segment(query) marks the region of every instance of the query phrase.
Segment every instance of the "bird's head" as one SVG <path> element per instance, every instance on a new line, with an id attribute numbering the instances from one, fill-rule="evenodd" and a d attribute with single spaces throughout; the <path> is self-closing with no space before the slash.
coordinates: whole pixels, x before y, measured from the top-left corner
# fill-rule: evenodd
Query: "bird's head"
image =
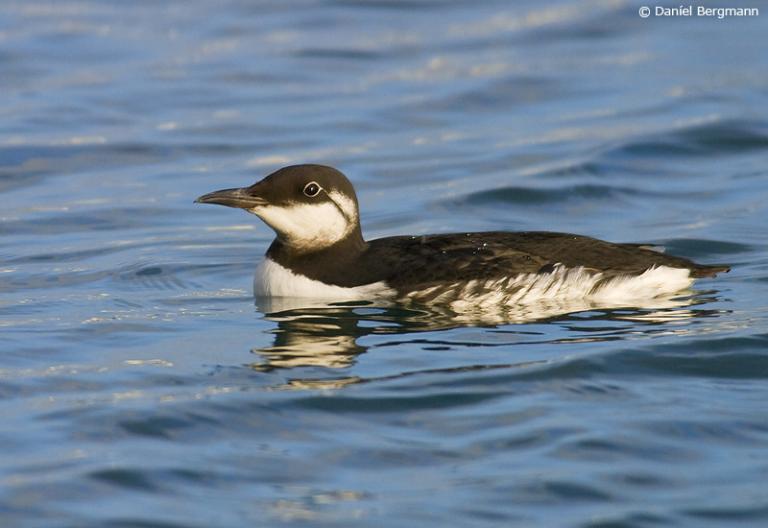
<path id="1" fill-rule="evenodd" d="M 306 164 L 290 166 L 280 169 L 249 187 L 219 190 L 198 197 L 195 203 L 211 203 L 244 209 L 260 218 L 276 232 L 278 238 L 282 243 L 299 252 L 312 252 L 329 247 L 350 237 L 361 237 L 357 198 L 353 187 L 345 175 L 332 167 Z"/>

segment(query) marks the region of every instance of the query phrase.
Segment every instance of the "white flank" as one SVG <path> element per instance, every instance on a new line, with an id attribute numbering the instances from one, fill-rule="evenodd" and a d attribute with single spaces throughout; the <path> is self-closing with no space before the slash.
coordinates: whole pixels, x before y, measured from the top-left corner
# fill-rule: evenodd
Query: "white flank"
<path id="1" fill-rule="evenodd" d="M 622 303 L 628 300 L 656 298 L 678 292 L 687 289 L 694 281 L 689 270 L 681 268 L 675 268 L 664 266 L 660 266 L 649 269 L 639 276 L 614 278 L 589 297 L 596 302 L 617 303 Z"/>
<path id="2" fill-rule="evenodd" d="M 550 273 L 532 273 L 488 281 L 475 280 L 441 285 L 410 293 L 406 297 L 411 300 L 429 302 L 435 304 L 447 304 L 457 310 L 494 306 L 515 306 L 546 302 L 569 305 L 576 309 L 578 305 L 629 306 L 638 301 L 651 299 L 682 291 L 693 283 L 688 270 L 663 266 L 652 268 L 639 275 L 618 277 L 605 281 L 602 273 L 591 273 L 580 267 L 569 269 L 559 265 Z"/>
<path id="3" fill-rule="evenodd" d="M 266 223 L 287 243 L 296 248 L 307 248 L 326 247 L 342 239 L 353 229 L 355 224 L 349 221 L 333 203 L 323 202 L 315 204 L 296 204 L 284 207 L 272 206 L 255 207 L 251 212 L 257 215 Z"/>
<path id="4" fill-rule="evenodd" d="M 405 300 L 447 306 L 459 313 L 481 309 L 505 307 L 523 310 L 522 316 L 529 317 L 550 313 L 567 313 L 598 307 L 623 307 L 651 305 L 689 287 L 693 281 L 688 270 L 663 266 L 652 268 L 637 276 L 623 276 L 605 280 L 603 274 L 590 272 L 582 268 L 569 269 L 559 265 L 550 273 L 531 273 L 490 281 L 471 281 L 442 284 L 407 294 Z M 329 302 L 344 300 L 395 300 L 397 293 L 383 281 L 353 288 L 325 284 L 295 273 L 266 257 L 257 268 L 254 280 L 254 295 L 263 298 L 298 298 L 321 300 Z"/>
<path id="5" fill-rule="evenodd" d="M 338 300 L 385 298 L 392 298 L 396 293 L 383 282 L 378 282 L 363 286 L 351 288 L 325 284 L 295 273 L 266 257 L 263 262 L 257 267 L 254 279 L 254 295 L 258 297 L 294 297 L 327 299 L 331 301 Z"/>

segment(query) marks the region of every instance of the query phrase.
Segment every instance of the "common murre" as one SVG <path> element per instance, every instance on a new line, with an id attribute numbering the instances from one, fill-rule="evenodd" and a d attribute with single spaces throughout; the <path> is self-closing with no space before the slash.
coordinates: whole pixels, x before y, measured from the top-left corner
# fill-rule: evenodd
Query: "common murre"
<path id="1" fill-rule="evenodd" d="M 613 305 L 675 293 L 685 289 L 697 278 L 712 277 L 731 268 L 724 265 L 701 265 L 684 258 L 666 255 L 639 244 L 612 243 L 580 235 L 550 232 L 487 232 L 387 237 L 365 242 L 360 225 L 357 198 L 352 184 L 341 172 L 331 167 L 307 164 L 283 167 L 250 187 L 220 190 L 201 196 L 195 201 L 241 208 L 260 217 L 277 235 L 257 269 L 254 281 L 254 295 L 271 297 L 306 297 L 340 300 L 388 298 L 430 303 L 485 305 L 514 305 L 547 300 L 588 299 Z"/>

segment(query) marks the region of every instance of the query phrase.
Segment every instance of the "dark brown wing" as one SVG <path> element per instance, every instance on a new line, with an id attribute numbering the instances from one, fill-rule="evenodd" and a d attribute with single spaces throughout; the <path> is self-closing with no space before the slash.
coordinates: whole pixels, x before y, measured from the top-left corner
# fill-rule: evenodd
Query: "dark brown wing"
<path id="1" fill-rule="evenodd" d="M 499 279 L 520 274 L 551 271 L 557 263 L 569 267 L 582 267 L 602 273 L 607 277 L 622 275 L 637 275 L 654 266 L 666 266 L 691 270 L 693 277 L 713 276 L 720 271 L 728 271 L 728 266 L 702 266 L 683 258 L 666 255 L 638 245 L 611 243 L 588 237 L 570 234 L 545 232 L 486 232 L 478 233 L 385 238 L 371 241 L 364 259 L 372 276 L 383 278 L 393 287 L 401 291 L 432 285 L 481 279 Z"/>

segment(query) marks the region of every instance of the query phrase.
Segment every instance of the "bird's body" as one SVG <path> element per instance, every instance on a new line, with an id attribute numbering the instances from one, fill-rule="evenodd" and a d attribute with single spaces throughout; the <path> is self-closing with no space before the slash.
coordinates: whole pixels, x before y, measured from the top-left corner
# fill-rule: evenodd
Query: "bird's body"
<path id="1" fill-rule="evenodd" d="M 695 278 L 713 276 L 729 267 L 700 265 L 684 258 L 666 255 L 642 245 L 612 243 L 580 235 L 546 232 L 488 232 L 386 237 L 370 241 L 362 239 L 355 191 L 344 175 L 332 168 L 315 165 L 300 165 L 281 169 L 249 188 L 219 191 L 200 197 L 197 201 L 245 208 L 259 216 L 276 231 L 277 236 L 257 270 L 254 285 L 255 295 L 275 297 L 310 297 L 342 300 L 384 298 L 446 303 L 468 302 L 510 305 L 549 299 L 579 298 L 610 299 L 614 303 L 622 297 L 650 298 L 679 291 L 689 286 Z"/>

